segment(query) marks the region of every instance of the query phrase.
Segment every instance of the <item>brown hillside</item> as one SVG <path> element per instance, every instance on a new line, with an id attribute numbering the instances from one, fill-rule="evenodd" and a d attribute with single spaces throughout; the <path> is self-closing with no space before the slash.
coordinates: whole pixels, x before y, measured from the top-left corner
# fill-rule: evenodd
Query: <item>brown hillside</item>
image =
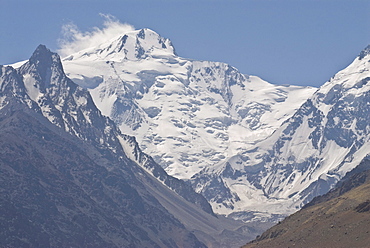
<path id="1" fill-rule="evenodd" d="M 344 183 L 338 188 L 330 192 L 319 199 L 318 203 L 308 205 L 296 213 L 288 217 L 283 221 L 268 230 L 255 240 L 243 247 L 244 248 L 261 247 L 266 248 L 271 247 L 275 248 L 282 247 L 286 248 L 289 247 L 328 247 L 336 248 L 341 247 L 370 247 L 370 171 L 366 171 L 353 176 Z"/>

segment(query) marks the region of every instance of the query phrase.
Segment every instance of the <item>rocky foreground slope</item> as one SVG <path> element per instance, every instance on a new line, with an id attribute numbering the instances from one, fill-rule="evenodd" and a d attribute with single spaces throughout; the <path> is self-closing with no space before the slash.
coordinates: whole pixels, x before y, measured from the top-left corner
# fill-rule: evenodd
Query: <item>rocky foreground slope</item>
<path id="1" fill-rule="evenodd" d="M 261 247 L 265 248 L 272 247 L 276 248 L 283 247 L 368 247 L 370 242 L 370 160 L 365 160 L 355 169 L 346 175 L 333 190 L 322 196 L 316 198 L 302 209 L 296 213 L 290 216 L 258 237 L 243 248 Z"/>

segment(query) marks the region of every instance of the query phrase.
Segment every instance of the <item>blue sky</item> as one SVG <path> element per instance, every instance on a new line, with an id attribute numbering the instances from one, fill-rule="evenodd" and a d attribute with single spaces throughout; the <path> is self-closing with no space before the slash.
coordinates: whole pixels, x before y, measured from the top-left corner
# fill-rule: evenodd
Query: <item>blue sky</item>
<path id="1" fill-rule="evenodd" d="M 320 86 L 338 71 L 347 66 L 370 42 L 370 0 L 279 0 L 271 1 L 259 0 L 254 1 L 244 0 L 137 0 L 133 1 L 93 0 L 0 0 L 0 64 L 8 64 L 29 58 L 38 44 L 43 44 L 55 51 L 59 50 L 58 39 L 62 38 L 62 25 L 73 23 L 83 32 L 90 31 L 95 27 L 102 28 L 104 20 L 99 13 L 112 15 L 122 22 L 133 25 L 136 29 L 149 28 L 157 32 L 162 36 L 171 39 L 179 56 L 194 59 L 226 62 L 239 69 L 242 73 L 259 76 L 272 83 Z"/>

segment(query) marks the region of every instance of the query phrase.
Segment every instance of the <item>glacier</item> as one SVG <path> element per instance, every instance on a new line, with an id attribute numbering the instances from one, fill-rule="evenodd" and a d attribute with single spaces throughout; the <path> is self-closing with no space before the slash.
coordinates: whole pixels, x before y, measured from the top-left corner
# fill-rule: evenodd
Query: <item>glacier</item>
<path id="1" fill-rule="evenodd" d="M 96 104 L 103 114 L 110 117 L 120 128 L 122 132 L 135 136 L 141 149 L 152 156 L 169 174 L 178 178 L 188 180 L 203 169 L 216 165 L 227 158 L 247 150 L 256 143 L 266 138 L 302 104 L 316 89 L 311 87 L 281 86 L 271 84 L 255 76 L 244 75 L 235 68 L 225 63 L 186 59 L 178 56 L 171 42 L 148 28 L 129 32 L 96 47 L 89 48 L 66 57 L 62 61 L 67 75 L 79 85 L 89 90 Z"/>

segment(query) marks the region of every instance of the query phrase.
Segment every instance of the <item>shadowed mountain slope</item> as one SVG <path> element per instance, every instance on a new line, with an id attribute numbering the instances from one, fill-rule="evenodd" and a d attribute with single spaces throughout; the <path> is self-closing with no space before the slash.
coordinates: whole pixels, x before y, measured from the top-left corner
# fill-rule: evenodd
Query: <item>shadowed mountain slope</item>
<path id="1" fill-rule="evenodd" d="M 122 165 L 112 163 L 112 170 L 107 169 L 93 158 L 100 153 L 91 146 L 84 144 L 74 137 L 67 134 L 56 128 L 41 118 L 34 117 L 30 110 L 17 106 L 9 106 L 1 111 L 0 131 L 1 152 L 0 156 L 1 184 L 1 220 L 0 245 L 8 247 L 114 247 L 135 247 L 139 246 L 160 247 L 171 247 L 191 245 L 202 247 L 201 243 L 191 234 L 187 231 L 183 225 L 164 209 L 155 198 L 146 193 L 143 186 L 136 187 L 142 183 L 130 172 L 125 172 L 117 167 Z M 126 166 L 134 166 L 127 163 Z"/>

